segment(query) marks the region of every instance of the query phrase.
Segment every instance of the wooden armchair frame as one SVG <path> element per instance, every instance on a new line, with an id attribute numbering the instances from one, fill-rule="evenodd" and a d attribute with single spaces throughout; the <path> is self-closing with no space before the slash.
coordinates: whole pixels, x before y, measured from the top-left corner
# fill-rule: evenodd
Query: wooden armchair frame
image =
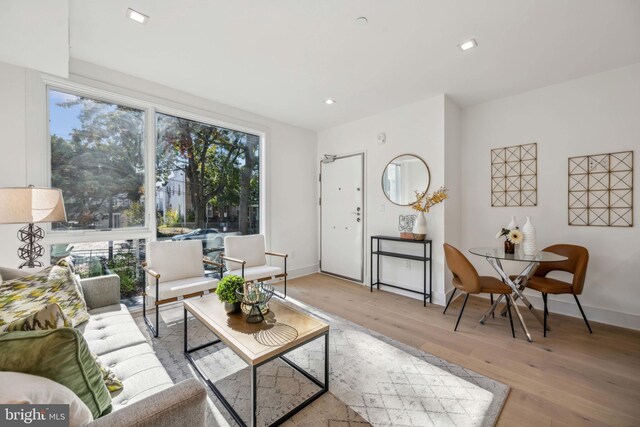
<path id="1" fill-rule="evenodd" d="M 206 295 L 205 291 L 200 291 L 176 297 L 160 300 L 158 299 L 159 295 L 159 280 L 162 276 L 148 267 L 146 261 L 141 264 L 144 272 L 151 277 L 155 279 L 156 295 L 154 299 L 155 311 L 155 322 L 156 326 L 153 325 L 146 315 L 146 308 L 147 288 L 146 279 L 143 283 L 143 318 L 147 326 L 156 338 L 159 336 L 159 306 L 165 304 L 182 300 L 188 298 Z M 203 257 L 203 263 L 221 268 L 222 269 L 223 265 Z M 211 293 L 215 288 L 206 290 Z"/>
<path id="2" fill-rule="evenodd" d="M 256 282 L 270 280 L 274 278 L 284 278 L 284 293 L 283 298 L 286 298 L 287 294 L 287 264 L 288 254 L 266 251 L 264 255 L 274 256 L 283 258 L 284 266 L 284 272 L 278 275 L 259 278 L 248 280 L 247 283 L 251 283 Z M 246 261 L 240 259 L 228 257 L 223 253 L 220 255 L 220 259 L 226 261 L 234 263 L 241 264 L 241 276 L 244 280 L 245 271 L 245 267 Z M 221 263 L 220 268 L 220 274 L 223 278 L 223 266 Z"/>

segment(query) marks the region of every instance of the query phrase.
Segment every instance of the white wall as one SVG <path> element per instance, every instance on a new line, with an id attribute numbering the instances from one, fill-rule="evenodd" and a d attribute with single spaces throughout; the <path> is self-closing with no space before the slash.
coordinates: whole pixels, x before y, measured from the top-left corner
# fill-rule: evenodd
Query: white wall
<path id="1" fill-rule="evenodd" d="M 366 165 L 365 190 L 366 200 L 364 213 L 366 248 L 366 284 L 369 284 L 369 254 L 370 236 L 378 234 L 398 236 L 398 215 L 415 213 L 408 207 L 397 206 L 388 201 L 381 189 L 381 177 L 387 163 L 400 154 L 414 154 L 424 159 L 430 168 L 431 178 L 430 192 L 445 184 L 445 103 L 449 101 L 442 95 L 404 106 L 336 127 L 320 131 L 318 135 L 318 160 L 325 154 L 346 154 L 365 151 Z M 440 304 L 444 302 L 444 262 L 442 247 L 445 237 L 445 207 L 439 204 L 427 216 L 428 238 L 433 239 L 433 282 L 434 302 Z M 422 265 L 412 261 L 411 270 L 406 270 L 406 261 L 392 258 L 381 258 L 381 278 L 385 281 L 418 290 L 422 290 Z M 409 244 L 391 244 L 387 242 L 385 247 L 400 251 L 414 251 L 422 249 Z M 386 144 L 378 145 L 376 135 L 381 132 L 386 133 Z M 452 162 L 452 170 L 456 168 L 456 162 Z M 407 295 L 416 297 L 415 293 Z"/>
<path id="2" fill-rule="evenodd" d="M 26 146 L 25 129 L 26 125 L 25 110 L 26 69 L 0 62 L 0 129 L 3 129 L 3 135 L 0 139 L 0 155 L 3 160 L 0 164 L 0 187 L 23 186 L 27 185 L 26 178 Z M 0 253 L 0 265 L 7 266 L 18 266 L 21 261 L 17 255 L 18 241 L 16 235 L 19 225 L 0 225 Z"/>
<path id="3" fill-rule="evenodd" d="M 444 159 L 445 169 L 445 184 L 449 191 L 450 198 L 444 203 L 445 225 L 445 232 L 446 242 L 456 247 L 460 247 L 461 233 L 461 211 L 462 201 L 460 159 L 460 110 L 456 104 L 452 102 L 449 98 L 445 97 L 445 155 Z M 451 284 L 453 276 L 449 269 L 445 267 L 445 289 L 447 294 L 452 292 L 453 288 Z"/>
<path id="4" fill-rule="evenodd" d="M 640 64 L 579 79 L 463 109 L 461 118 L 463 204 L 462 215 L 462 248 L 500 244 L 494 237 L 498 229 L 507 224 L 511 215 L 516 215 L 521 227 L 529 214 L 536 228 L 539 246 L 544 247 L 554 243 L 571 243 L 586 246 L 591 253 L 584 293 L 580 298 L 589 319 L 640 329 L 640 294 L 638 290 L 638 269 L 640 265 L 640 227 L 638 215 L 640 197 L 638 189 L 638 157 L 640 145 Z M 567 216 L 568 157 L 621 151 L 634 150 L 636 159 L 634 193 L 635 207 L 634 226 L 630 228 L 569 226 Z M 538 142 L 538 207 L 492 208 L 490 204 L 490 148 Z M 550 297 L 550 310 L 579 316 L 579 312 L 571 296 Z M 481 274 L 493 274 L 490 267 L 482 258 L 469 257 Z M 530 293 L 536 296 L 533 304 L 540 305 L 539 293 Z"/>
<path id="5" fill-rule="evenodd" d="M 15 65 L 34 69 L 67 78 L 69 69 L 69 7 L 68 0 L 1 0 L 0 6 L 0 61 Z"/>
<path id="6" fill-rule="evenodd" d="M 315 133 L 204 99 L 90 64 L 72 60 L 70 81 L 119 93 L 128 96 L 247 127 L 257 127 L 265 131 L 267 147 L 266 181 L 267 187 L 267 216 L 270 246 L 272 250 L 293 254 L 288 261 L 289 272 L 293 276 L 317 271 L 317 246 L 316 179 L 315 173 L 316 139 Z M 0 186 L 25 185 L 29 175 L 29 183 L 44 185 L 45 150 L 47 142 L 44 127 L 46 118 L 38 105 L 43 103 L 42 87 L 37 73 L 31 70 L 0 63 L 0 121 L 5 137 L 0 139 L 1 152 L 5 159 L 0 168 Z M 15 254 L 18 244 L 15 234 L 16 226 L 0 225 L 0 265 L 18 266 L 18 260 Z"/>

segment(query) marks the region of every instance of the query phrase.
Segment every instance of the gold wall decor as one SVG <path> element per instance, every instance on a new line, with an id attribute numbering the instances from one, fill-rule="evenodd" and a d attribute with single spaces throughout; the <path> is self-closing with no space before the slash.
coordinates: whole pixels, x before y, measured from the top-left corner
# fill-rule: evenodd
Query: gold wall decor
<path id="1" fill-rule="evenodd" d="M 576 226 L 602 226 L 629 227 L 633 226 L 633 151 L 620 152 L 568 158 L 569 181 L 568 186 L 568 224 Z"/>
<path id="2" fill-rule="evenodd" d="M 537 206 L 537 142 L 528 144 L 499 148 L 491 150 L 491 207 L 532 206 Z"/>

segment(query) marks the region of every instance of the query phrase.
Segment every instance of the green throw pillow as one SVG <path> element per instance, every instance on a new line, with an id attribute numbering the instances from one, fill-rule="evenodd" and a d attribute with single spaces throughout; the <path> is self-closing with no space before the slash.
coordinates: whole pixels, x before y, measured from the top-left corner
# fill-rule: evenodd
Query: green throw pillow
<path id="1" fill-rule="evenodd" d="M 53 303 L 46 306 L 42 309 L 26 317 L 17 320 L 7 325 L 6 332 L 21 331 L 28 331 L 54 329 L 65 327 L 71 327 L 71 323 L 60 307 L 57 303 Z"/>
<path id="2" fill-rule="evenodd" d="M 74 327 L 88 320 L 89 318 L 85 301 L 79 292 L 73 275 L 69 267 L 51 266 L 35 274 L 3 282 L 0 286 L 0 331 L 6 329 L 6 325 L 42 309 L 52 303 L 57 303 Z"/>
<path id="3" fill-rule="evenodd" d="M 65 386 L 74 392 L 87 406 L 95 419 L 111 411 L 111 397 L 105 384 L 101 373 L 81 333 L 73 328 L 62 328 L 50 330 L 9 332 L 0 333 L 0 371 L 9 371 L 25 373 L 48 378 Z"/>
<path id="4" fill-rule="evenodd" d="M 61 310 L 58 304 L 52 303 L 41 310 L 33 314 L 22 319 L 17 320 L 8 325 L 6 330 L 7 332 L 22 331 L 28 331 L 54 329 L 66 327 L 71 327 L 71 323 Z M 91 353 L 96 362 L 108 390 L 112 392 L 119 390 L 123 388 L 123 384 L 112 370 L 103 363 L 96 354 Z"/>

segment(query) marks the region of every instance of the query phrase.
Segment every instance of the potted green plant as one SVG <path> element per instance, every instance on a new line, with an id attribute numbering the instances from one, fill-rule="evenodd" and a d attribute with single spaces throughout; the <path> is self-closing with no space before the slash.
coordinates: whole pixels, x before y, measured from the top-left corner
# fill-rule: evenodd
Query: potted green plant
<path id="1" fill-rule="evenodd" d="M 241 305 L 237 291 L 242 290 L 245 281 L 242 277 L 235 275 L 230 275 L 223 278 L 217 285 L 216 292 L 220 301 L 224 302 L 225 306 L 225 310 L 227 314 L 233 314 L 241 312 Z"/>

